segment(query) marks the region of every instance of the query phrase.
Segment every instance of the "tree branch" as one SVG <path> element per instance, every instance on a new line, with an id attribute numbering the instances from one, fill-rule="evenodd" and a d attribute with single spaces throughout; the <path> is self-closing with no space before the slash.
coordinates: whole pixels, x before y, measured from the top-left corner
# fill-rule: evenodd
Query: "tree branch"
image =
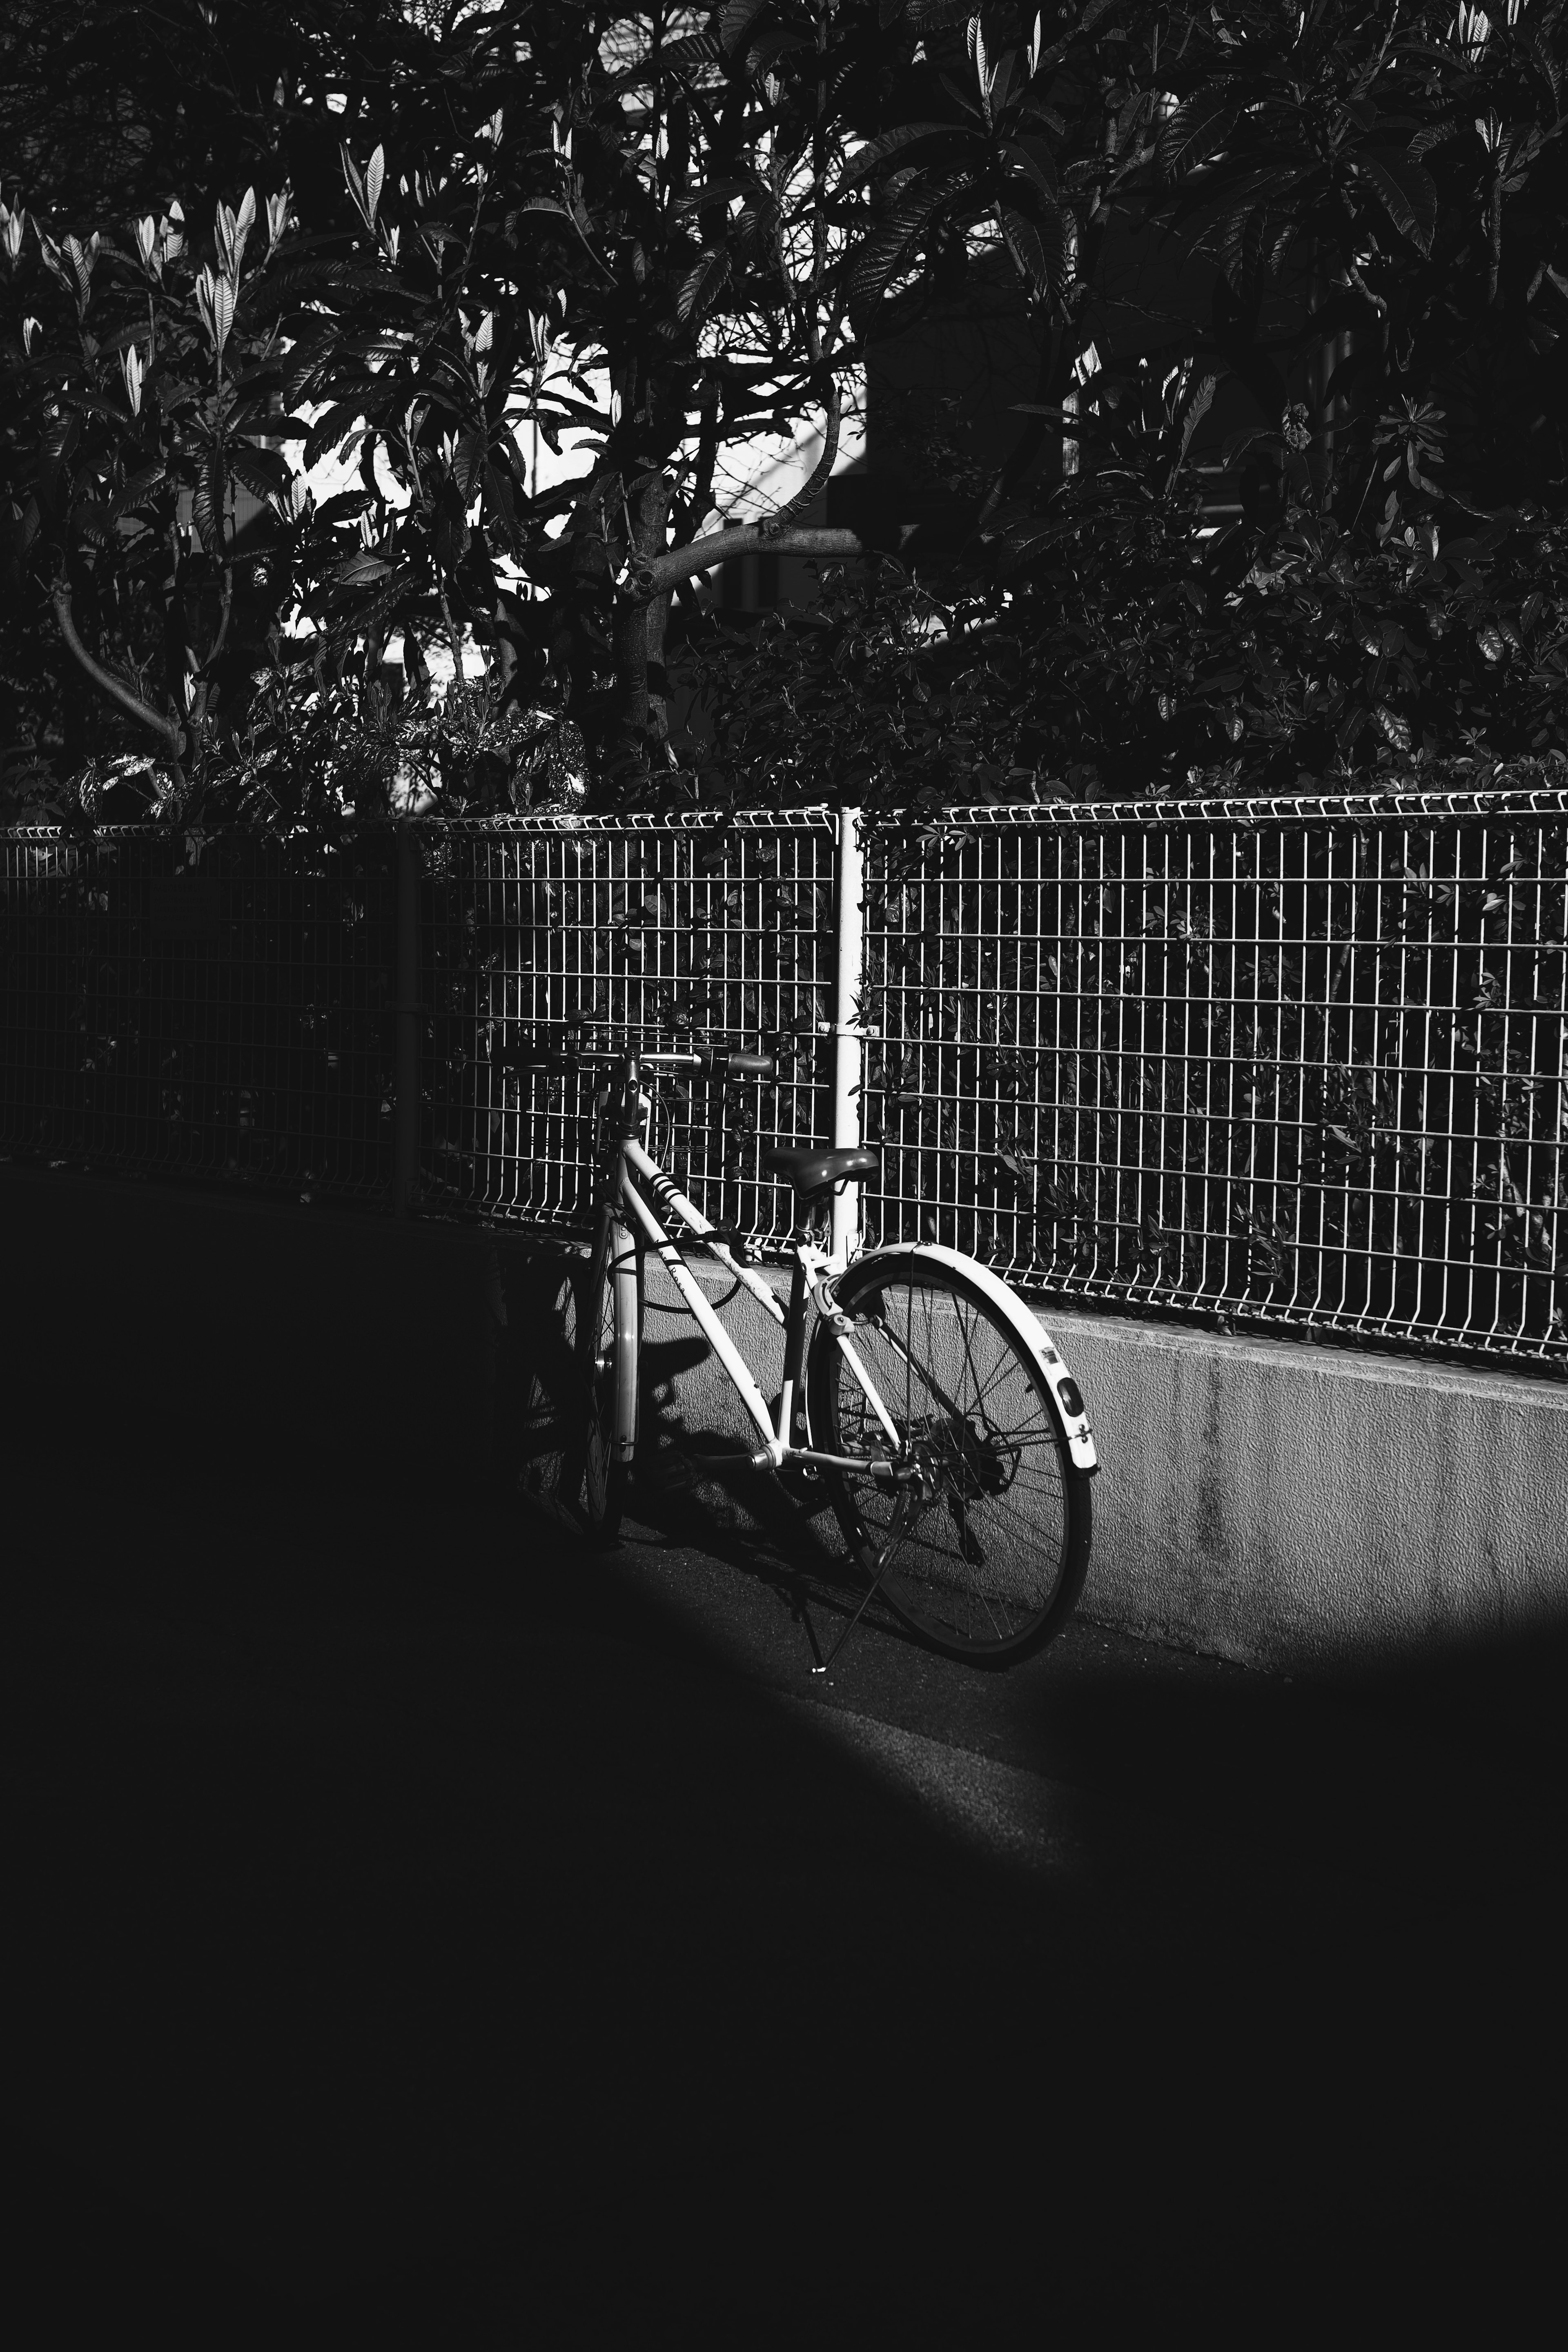
<path id="1" fill-rule="evenodd" d="M 771 520 L 774 529 L 781 529 L 789 517 L 809 505 L 821 487 L 832 475 L 837 459 L 841 425 L 841 396 L 837 378 L 830 378 L 824 427 L 824 446 L 811 473 L 802 487 Z"/>
<path id="2" fill-rule="evenodd" d="M 650 559 L 639 575 L 639 585 L 650 598 L 731 558 L 753 552 L 853 561 L 889 553 L 891 550 L 875 546 L 851 530 L 787 525 L 777 529 L 765 521 L 730 527 Z"/>
<path id="3" fill-rule="evenodd" d="M 162 736 L 177 768 L 181 748 L 182 731 L 177 722 L 162 718 L 94 658 L 82 643 L 74 626 L 68 585 L 60 582 L 52 588 L 51 596 L 64 641 L 71 654 L 97 687 L 132 717 Z"/>
<path id="4" fill-rule="evenodd" d="M 226 641 L 232 613 L 233 589 L 233 565 L 225 565 L 223 572 L 220 626 L 215 641 L 203 664 L 204 676 L 209 675 L 220 657 Z"/>

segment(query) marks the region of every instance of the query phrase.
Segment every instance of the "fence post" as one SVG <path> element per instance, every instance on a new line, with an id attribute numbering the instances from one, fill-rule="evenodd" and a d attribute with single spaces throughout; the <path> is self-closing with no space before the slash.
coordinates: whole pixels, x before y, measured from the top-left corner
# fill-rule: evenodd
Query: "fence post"
<path id="1" fill-rule="evenodd" d="M 397 836 L 395 1013 L 395 1034 L 394 1158 L 394 1206 L 398 1216 L 411 1215 L 417 1202 L 421 1112 L 419 1073 L 419 932 L 421 866 L 418 844 L 410 826 L 399 826 Z"/>
<path id="2" fill-rule="evenodd" d="M 864 903 L 864 858 L 859 809 L 842 809 L 837 818 L 835 857 L 836 961 L 831 1027 L 834 1045 L 831 1143 L 836 1148 L 858 1146 L 861 1139 L 862 1059 L 859 999 L 863 982 Z M 859 1240 L 859 1184 L 852 1181 L 832 1196 L 830 1245 L 835 1257 L 846 1260 Z"/>

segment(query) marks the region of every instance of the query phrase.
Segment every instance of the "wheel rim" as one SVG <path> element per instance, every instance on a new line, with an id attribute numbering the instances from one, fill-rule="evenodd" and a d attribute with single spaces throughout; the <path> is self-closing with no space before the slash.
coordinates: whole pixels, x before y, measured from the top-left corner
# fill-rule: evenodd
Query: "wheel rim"
<path id="1" fill-rule="evenodd" d="M 1059 1432 L 1038 1377 L 1016 1338 L 990 1303 L 924 1276 L 902 1274 L 858 1288 L 847 1304 L 856 1321 L 854 1345 L 894 1421 L 900 1442 L 897 1484 L 857 1480 L 853 1496 L 866 1566 L 883 1569 L 882 1589 L 899 1612 L 942 1645 L 974 1654 L 1015 1648 L 1040 1626 L 1060 1592 L 1068 1557 L 1070 1515 Z M 835 1350 L 834 1397 L 842 1451 L 892 1451 L 851 1370 Z"/>

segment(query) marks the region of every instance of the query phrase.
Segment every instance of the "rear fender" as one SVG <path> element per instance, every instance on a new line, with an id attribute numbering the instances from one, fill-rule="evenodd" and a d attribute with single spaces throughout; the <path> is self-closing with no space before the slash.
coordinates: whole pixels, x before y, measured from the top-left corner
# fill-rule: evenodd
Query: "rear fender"
<path id="1" fill-rule="evenodd" d="M 1093 1434 L 1078 1386 L 1054 1341 L 1009 1286 L 990 1269 L 961 1253 L 936 1244 L 896 1244 L 861 1253 L 851 1264 L 850 1274 L 869 1263 L 898 1258 L 921 1260 L 962 1275 L 997 1308 L 1037 1366 L 1076 1468 L 1086 1475 L 1094 1475 L 1099 1465 Z"/>

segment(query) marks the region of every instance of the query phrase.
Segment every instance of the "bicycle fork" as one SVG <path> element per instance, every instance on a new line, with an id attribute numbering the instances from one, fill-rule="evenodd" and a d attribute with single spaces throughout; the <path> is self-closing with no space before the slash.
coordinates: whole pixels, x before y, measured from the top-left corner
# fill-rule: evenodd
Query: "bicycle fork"
<path id="1" fill-rule="evenodd" d="M 630 1465 L 635 1455 L 638 1430 L 639 1350 L 638 1280 L 636 1247 L 632 1234 L 612 1208 L 606 1212 L 608 1233 L 607 1251 L 612 1280 L 616 1395 L 613 1455 L 618 1463 Z M 596 1334 L 596 1344 L 601 1345 L 607 1334 Z"/>

